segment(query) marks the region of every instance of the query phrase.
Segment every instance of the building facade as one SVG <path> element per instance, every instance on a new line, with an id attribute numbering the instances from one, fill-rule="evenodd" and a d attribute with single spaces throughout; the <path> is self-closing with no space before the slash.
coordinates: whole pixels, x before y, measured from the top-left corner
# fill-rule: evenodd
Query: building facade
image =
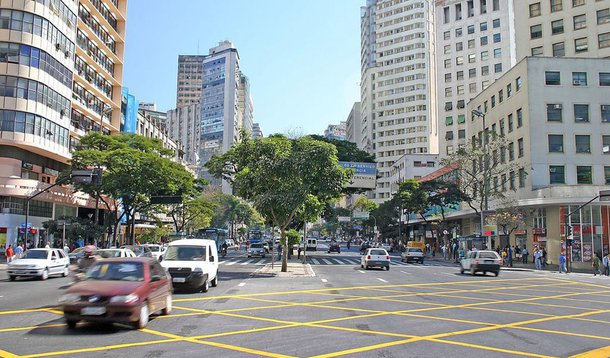
<path id="1" fill-rule="evenodd" d="M 515 64 L 514 17 L 513 0 L 493 0 L 489 1 L 469 0 L 445 0 L 436 2 L 436 49 L 437 57 L 436 66 L 438 70 L 437 83 L 439 139 L 439 155 L 444 156 L 451 155 L 461 146 L 466 145 L 466 103 L 474 97 Z"/>
<path id="2" fill-rule="evenodd" d="M 338 125 L 334 124 L 329 124 L 325 130 L 324 133 L 324 137 L 328 139 L 345 140 L 346 140 L 346 133 L 347 125 L 346 121 L 341 121 Z"/>
<path id="3" fill-rule="evenodd" d="M 203 78 L 203 62 L 206 57 L 205 55 L 179 55 L 178 60 L 177 83 L 176 107 L 179 108 L 183 106 L 200 103 L 201 97 Z"/>
<path id="4" fill-rule="evenodd" d="M 364 78 L 361 85 L 371 87 L 361 88 L 364 119 L 369 119 L 367 112 L 371 114 L 372 126 L 372 150 L 376 158 L 379 177 L 376 188 L 371 197 L 379 203 L 391 198 L 391 184 L 390 173 L 395 162 L 404 154 L 425 154 L 438 152 L 438 134 L 436 120 L 436 78 L 434 1 L 429 0 L 411 1 L 379 0 L 367 4 L 367 9 L 362 11 L 362 42 L 363 48 L 361 52 Z M 371 16 L 376 20 L 371 25 Z M 369 42 L 374 38 L 374 46 Z"/>
<path id="5" fill-rule="evenodd" d="M 373 154 L 373 83 L 375 75 L 375 66 L 376 62 L 375 57 L 375 20 L 376 0 L 366 0 L 366 6 L 361 7 L 361 60 L 360 105 L 361 111 L 360 116 L 361 124 L 360 141 L 356 143 L 359 149 L 364 150 Z"/>
<path id="6" fill-rule="evenodd" d="M 517 0 L 515 4 L 515 28 L 517 48 L 517 59 L 519 60 L 527 56 L 580 57 L 605 58 L 610 57 L 610 0 Z"/>
<path id="7" fill-rule="evenodd" d="M 167 111 L 167 127 L 169 136 L 179 145 L 183 148 L 184 154 L 184 160 L 191 166 L 199 166 L 199 148 L 200 138 L 201 108 L 199 104 L 192 104 Z"/>
<path id="8" fill-rule="evenodd" d="M 264 137 L 262 130 L 259 123 L 253 123 L 252 130 L 252 137 L 253 139 L 260 138 Z"/>
<path id="9" fill-rule="evenodd" d="M 346 122 L 346 140 L 350 142 L 355 143 L 358 147 L 362 140 L 362 135 L 361 131 L 362 127 L 361 112 L 360 102 L 355 102 L 351 109 Z"/>
<path id="10" fill-rule="evenodd" d="M 58 186 L 46 192 L 56 181 L 60 172 L 68 168 L 72 150 L 77 143 L 80 136 L 90 131 L 100 131 L 107 134 L 120 132 L 121 123 L 121 89 L 127 0 L 90 1 L 37 0 L 33 1 L 7 1 L 0 3 L 0 82 L 4 88 L 0 106 L 0 246 L 26 239 L 25 235 L 36 244 L 45 240 L 46 234 L 42 226 L 42 222 L 64 215 L 87 217 L 93 211 L 95 203 L 83 194 Z M 30 201 L 29 221 L 24 223 L 27 198 L 42 191 L 46 191 Z"/>
<path id="11" fill-rule="evenodd" d="M 527 209 L 530 218 L 510 239 L 511 244 L 525 245 L 531 250 L 532 246 L 546 247 L 551 262 L 556 263 L 565 237 L 566 215 L 599 194 L 600 190 L 607 189 L 610 181 L 610 59 L 591 59 L 527 57 L 502 76 L 468 104 L 467 111 L 479 110 L 486 114 L 486 130 L 507 139 L 506 153 L 500 153 L 496 160 L 516 164 L 516 169 L 505 178 L 492 178 L 490 190 L 504 192 L 516 201 L 516 206 Z M 574 241 L 572 256 L 575 266 L 591 267 L 592 254 L 608 253 L 610 225 L 610 205 L 597 200 L 567 218 L 567 224 L 573 227 Z M 477 117 L 468 118 L 467 123 L 468 134 L 477 135 L 483 131 L 482 121 Z M 463 220 L 462 228 L 474 227 L 477 218 Z M 492 208 L 500 204 L 490 203 Z"/>

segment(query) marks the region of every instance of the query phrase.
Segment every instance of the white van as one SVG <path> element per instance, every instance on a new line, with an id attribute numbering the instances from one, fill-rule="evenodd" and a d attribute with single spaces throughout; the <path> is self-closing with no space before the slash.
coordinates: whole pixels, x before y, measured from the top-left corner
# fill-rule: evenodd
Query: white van
<path id="1" fill-rule="evenodd" d="M 171 276 L 174 288 L 186 288 L 204 292 L 208 291 L 209 286 L 216 287 L 218 282 L 218 253 L 215 241 L 211 240 L 197 239 L 184 239 L 171 242 L 161 258 L 161 264 Z"/>
<path id="2" fill-rule="evenodd" d="M 303 249 L 305 248 L 306 251 L 317 251 L 317 239 L 315 238 L 306 238 L 306 240 L 301 242 L 300 246 L 302 250 Z"/>

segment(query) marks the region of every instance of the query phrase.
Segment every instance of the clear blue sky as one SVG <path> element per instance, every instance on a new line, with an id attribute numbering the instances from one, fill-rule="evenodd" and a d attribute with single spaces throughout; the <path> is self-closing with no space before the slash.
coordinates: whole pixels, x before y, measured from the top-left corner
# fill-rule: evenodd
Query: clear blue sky
<path id="1" fill-rule="evenodd" d="M 353 103 L 359 100 L 360 60 L 360 32 L 359 15 L 363 0 L 129 0 L 128 5 L 125 62 L 123 73 L 123 83 L 138 100 L 157 103 L 158 109 L 164 111 L 175 107 L 177 60 L 179 54 L 196 54 L 199 42 L 199 54 L 207 54 L 209 48 L 224 40 L 231 40 L 239 51 L 242 71 L 250 78 L 255 121 L 260 123 L 265 135 L 293 131 L 321 134 L 327 125 L 346 119 Z"/>

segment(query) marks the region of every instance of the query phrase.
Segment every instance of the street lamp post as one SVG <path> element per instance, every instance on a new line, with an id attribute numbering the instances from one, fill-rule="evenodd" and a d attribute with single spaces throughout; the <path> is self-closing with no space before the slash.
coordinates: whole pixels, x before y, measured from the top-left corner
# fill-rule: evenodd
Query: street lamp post
<path id="1" fill-rule="evenodd" d="M 483 129 L 482 133 L 483 153 L 483 176 L 484 188 L 483 192 L 484 200 L 484 209 L 481 213 L 480 218 L 480 225 L 481 235 L 484 236 L 484 220 L 485 212 L 488 211 L 489 182 L 487 177 L 488 165 L 488 142 L 486 124 L 485 117 L 485 113 L 475 109 L 471 111 L 473 115 L 482 118 Z"/>

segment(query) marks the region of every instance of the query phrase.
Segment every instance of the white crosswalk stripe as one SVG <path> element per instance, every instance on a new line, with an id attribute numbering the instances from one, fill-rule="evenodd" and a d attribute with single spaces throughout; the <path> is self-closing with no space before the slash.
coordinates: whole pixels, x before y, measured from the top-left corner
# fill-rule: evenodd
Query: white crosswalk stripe
<path id="1" fill-rule="evenodd" d="M 308 263 L 315 265 L 321 265 L 330 266 L 334 265 L 349 266 L 360 266 L 360 259 L 356 257 L 324 257 L 316 256 L 318 257 L 307 256 Z M 271 257 L 254 259 L 243 257 L 231 257 L 219 262 L 219 265 L 231 266 L 232 265 L 249 266 L 247 265 L 260 266 L 270 263 Z M 430 260 L 425 262 L 423 265 L 418 263 L 410 263 L 402 262 L 398 259 L 392 258 L 391 263 L 392 266 L 400 266 L 422 268 L 432 266 L 455 267 L 455 263 L 448 261 L 447 262 L 441 261 L 434 261 Z"/>

